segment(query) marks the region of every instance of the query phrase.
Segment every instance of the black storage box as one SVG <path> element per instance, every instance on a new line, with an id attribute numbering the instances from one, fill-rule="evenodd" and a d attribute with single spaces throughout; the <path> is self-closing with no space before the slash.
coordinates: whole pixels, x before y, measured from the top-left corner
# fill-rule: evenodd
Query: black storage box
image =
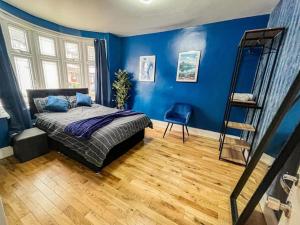
<path id="1" fill-rule="evenodd" d="M 30 128 L 32 129 L 27 129 L 22 132 L 16 136 L 15 136 L 14 140 L 14 144 L 13 148 L 14 152 L 14 156 L 21 162 L 25 162 L 44 154 L 45 154 L 49 152 L 46 132 L 43 131 L 37 128 Z"/>

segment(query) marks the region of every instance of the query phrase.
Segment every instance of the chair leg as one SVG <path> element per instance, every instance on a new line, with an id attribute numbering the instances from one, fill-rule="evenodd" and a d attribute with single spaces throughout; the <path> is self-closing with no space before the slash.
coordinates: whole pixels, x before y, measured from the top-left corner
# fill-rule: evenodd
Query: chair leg
<path id="1" fill-rule="evenodd" d="M 170 127 L 169 131 L 171 131 L 171 130 L 173 126 L 173 122 Z"/>
<path id="2" fill-rule="evenodd" d="M 164 133 L 163 138 L 164 138 L 169 126 L 169 123 L 168 123 Z"/>
<path id="3" fill-rule="evenodd" d="M 183 144 L 184 142 L 184 135 L 185 137 L 184 130 L 184 125 L 182 125 L 182 129 L 183 137 Z"/>
<path id="4" fill-rule="evenodd" d="M 186 128 L 186 130 L 189 137 L 189 132 L 187 126 L 185 126 Z"/>

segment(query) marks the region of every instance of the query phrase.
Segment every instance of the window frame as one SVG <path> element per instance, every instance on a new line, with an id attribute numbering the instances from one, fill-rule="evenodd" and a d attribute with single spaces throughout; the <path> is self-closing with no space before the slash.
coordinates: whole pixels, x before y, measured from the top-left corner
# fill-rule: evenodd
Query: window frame
<path id="1" fill-rule="evenodd" d="M 29 58 L 32 72 L 32 81 L 34 89 L 41 88 L 46 88 L 45 77 L 43 69 L 43 61 L 48 61 L 57 63 L 59 82 L 59 88 L 68 88 L 67 63 L 75 64 L 79 64 L 80 68 L 80 87 L 85 88 L 89 88 L 89 80 L 88 67 L 90 63 L 96 63 L 88 60 L 86 50 L 87 52 L 86 46 L 93 46 L 94 39 L 75 36 L 56 32 L 33 24 L 8 14 L 0 13 L 0 24 L 2 28 L 10 60 L 15 73 L 16 69 L 14 58 L 15 56 L 20 57 Z M 28 47 L 28 52 L 20 50 L 13 49 L 8 28 L 10 26 L 24 31 L 26 35 L 26 40 Z M 43 55 L 41 52 L 39 41 L 39 36 L 53 39 L 55 46 L 55 55 L 57 56 Z M 70 59 L 66 58 L 65 46 L 64 45 L 65 41 L 78 44 L 79 59 Z"/>
<path id="2" fill-rule="evenodd" d="M 22 27 L 12 23 L 9 23 L 5 26 L 7 27 L 7 31 L 9 42 L 10 43 L 5 45 L 9 46 L 10 50 L 13 52 L 23 54 L 30 54 L 28 55 L 32 54 L 31 49 L 29 38 L 29 34 L 27 30 Z M 12 43 L 12 41 L 9 30 L 10 27 L 20 30 L 23 30 L 25 34 L 25 40 L 28 50 L 29 51 L 25 51 L 20 49 L 14 49 Z"/>
<path id="3" fill-rule="evenodd" d="M 89 72 L 89 68 L 90 66 L 94 66 L 95 68 L 95 78 L 94 78 L 96 81 L 96 67 L 95 63 L 93 64 L 87 64 L 87 83 L 88 81 L 87 85 L 89 90 L 89 94 L 93 97 L 91 98 L 95 98 L 96 93 L 92 93 L 90 87 L 90 83 Z M 96 87 L 94 87 L 94 88 L 96 92 Z"/>
<path id="4" fill-rule="evenodd" d="M 72 39 L 64 38 L 62 42 L 63 42 L 63 47 L 62 45 L 63 51 L 64 53 L 62 59 L 63 57 L 66 61 L 70 61 L 75 62 L 83 60 L 82 59 L 82 55 L 81 57 L 82 52 L 81 45 L 80 47 L 80 42 L 76 41 Z M 67 58 L 66 54 L 67 50 L 66 52 L 66 46 L 65 44 L 67 43 L 76 44 L 78 47 L 78 58 Z"/>
<path id="5" fill-rule="evenodd" d="M 86 61 L 85 63 L 87 64 L 86 69 L 86 77 L 87 87 L 89 88 L 89 92 L 90 92 L 90 88 L 89 71 L 89 66 L 94 66 L 96 70 L 96 62 L 95 60 L 93 61 L 89 60 L 88 55 L 88 47 L 91 46 L 94 48 L 94 52 L 95 51 L 94 42 L 92 43 L 84 43 L 84 48 L 86 56 L 85 59 L 86 57 Z M 95 98 L 95 93 L 90 93 L 91 96 L 92 94 Z M 95 80 L 96 78 L 96 71 L 95 72 Z M 96 88 L 95 89 L 96 91 Z"/>
<path id="6" fill-rule="evenodd" d="M 15 69 L 17 78 L 18 80 L 18 76 L 19 76 L 17 72 L 17 69 L 16 58 L 27 59 L 29 64 L 29 68 L 31 73 L 31 79 L 30 84 L 31 82 L 31 87 L 34 87 L 34 84 L 33 79 L 34 81 L 33 73 L 33 69 L 32 62 L 30 58 L 25 56 L 14 55 L 13 57 L 13 61 L 15 66 Z"/>
<path id="7" fill-rule="evenodd" d="M 67 64 L 69 64 L 78 65 L 79 67 L 80 76 L 79 77 L 79 81 L 82 87 L 83 83 L 85 86 L 84 81 L 82 74 L 83 76 L 83 68 L 81 63 L 73 62 L 66 61 L 65 64 L 66 81 L 67 83 L 66 82 L 67 86 L 65 87 L 70 88 L 69 86 L 68 77 L 68 71 L 67 71 L 68 69 Z"/>
<path id="8" fill-rule="evenodd" d="M 35 42 L 36 40 L 38 50 L 40 57 L 54 58 L 58 58 L 59 57 L 58 54 L 58 48 L 57 41 L 55 37 L 48 35 L 46 35 L 40 32 L 35 35 L 36 39 Z M 55 48 L 54 50 L 55 54 L 54 56 L 50 55 L 48 55 L 42 54 L 41 50 L 40 41 L 40 37 L 51 39 L 54 41 L 54 48 Z"/>
<path id="9" fill-rule="evenodd" d="M 39 87 L 40 79 L 37 75 L 37 68 L 36 63 L 34 59 L 32 48 L 33 43 L 32 40 L 31 34 L 26 27 L 27 26 L 22 26 L 20 23 L 0 17 L 0 24 L 2 28 L 3 33 L 10 61 L 14 71 L 16 74 L 16 67 L 14 59 L 15 56 L 20 57 L 29 58 L 31 66 L 32 78 L 32 86 L 33 88 L 37 88 Z M 28 51 L 25 51 L 14 49 L 12 47 L 9 31 L 9 27 L 14 27 L 18 29 L 23 30 L 25 31 L 27 40 L 26 40 L 28 47 Z M 23 100 L 27 101 L 27 98 Z"/>
<path id="10" fill-rule="evenodd" d="M 42 61 L 48 61 L 55 62 L 57 63 L 58 71 L 59 84 L 59 88 L 65 87 L 64 84 L 63 78 L 62 67 L 60 60 L 59 46 L 57 37 L 51 34 L 46 33 L 42 31 L 35 31 L 33 33 L 36 52 L 36 60 L 38 65 L 37 68 L 39 72 L 41 82 L 39 87 L 47 89 L 46 84 L 45 77 L 43 68 Z M 54 40 L 55 52 L 56 56 L 44 55 L 41 53 L 39 41 L 39 36 L 50 38 Z"/>
<path id="11" fill-rule="evenodd" d="M 47 85 L 45 76 L 44 72 L 44 68 L 43 63 L 44 62 L 56 63 L 57 68 L 58 84 L 59 88 L 58 86 L 59 89 L 61 85 L 60 77 L 60 73 L 59 62 L 55 60 L 42 59 L 40 60 L 42 72 L 43 74 L 44 84 L 46 89 L 47 89 Z M 53 89 L 52 87 L 51 89 Z"/>
<path id="12" fill-rule="evenodd" d="M 11 63 L 13 65 L 13 69 L 14 69 L 16 75 L 17 81 L 19 84 L 18 73 L 17 75 L 17 70 L 15 62 L 15 57 L 20 58 L 24 58 L 28 59 L 30 68 L 32 74 L 31 75 L 31 84 L 32 88 L 35 88 L 34 75 L 34 70 L 32 58 L 22 55 L 16 54 L 15 54 L 10 57 Z M 20 86 L 20 90 L 22 95 L 24 99 L 24 102 L 28 105 L 29 103 L 27 93 L 24 93 L 24 96 L 23 94 L 21 86 L 19 85 Z"/>
<path id="13" fill-rule="evenodd" d="M 94 49 L 94 54 L 95 52 L 95 46 L 94 45 L 89 43 L 85 43 L 84 46 L 84 48 L 86 52 L 86 58 L 88 62 L 93 62 L 94 64 L 95 60 L 95 58 L 94 56 L 94 60 L 90 60 L 88 56 L 88 47 L 93 47 Z"/>

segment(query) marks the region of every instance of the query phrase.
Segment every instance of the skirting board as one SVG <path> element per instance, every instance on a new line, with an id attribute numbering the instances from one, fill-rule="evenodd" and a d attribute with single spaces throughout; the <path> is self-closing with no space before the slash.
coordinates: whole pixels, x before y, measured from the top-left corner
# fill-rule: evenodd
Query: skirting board
<path id="1" fill-rule="evenodd" d="M 198 128 L 188 127 L 189 133 L 194 135 L 208 137 L 208 138 L 219 139 L 220 134 L 221 133 L 208 130 L 200 129 Z M 151 120 L 153 123 L 154 128 L 156 127 L 163 128 L 165 129 L 167 125 L 167 122 L 163 121 L 155 120 L 156 119 L 151 119 Z M 182 127 L 183 126 L 174 124 L 173 128 L 172 126 L 172 130 L 173 130 L 177 131 L 182 132 Z M 226 136 L 237 138 L 236 136 L 228 135 Z"/>
<path id="2" fill-rule="evenodd" d="M 10 146 L 6 146 L 8 147 L 0 148 L 0 159 L 4 159 L 5 158 L 13 155 L 13 148 Z"/>

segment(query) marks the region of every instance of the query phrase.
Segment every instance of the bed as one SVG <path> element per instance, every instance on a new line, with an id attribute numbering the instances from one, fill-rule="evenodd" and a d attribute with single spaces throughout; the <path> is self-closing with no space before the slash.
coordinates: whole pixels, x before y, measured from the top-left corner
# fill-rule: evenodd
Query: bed
<path id="1" fill-rule="evenodd" d="M 151 121 L 145 114 L 141 114 L 117 119 L 111 123 L 93 133 L 90 139 L 80 139 L 67 134 L 64 132 L 64 128 L 70 123 L 84 119 L 90 118 L 116 112 L 117 109 L 106 107 L 100 105 L 94 104 L 90 107 L 83 106 L 70 109 L 68 112 L 62 113 L 47 112 L 39 114 L 34 103 L 34 98 L 42 98 L 52 95 L 57 96 L 61 95 L 66 96 L 74 96 L 78 92 L 86 94 L 88 93 L 88 88 L 81 88 L 79 89 L 49 89 L 27 90 L 31 117 L 35 119 L 35 126 L 44 131 L 48 134 L 50 148 L 59 151 L 73 159 L 77 160 L 91 169 L 97 172 L 117 158 L 121 156 L 138 143 L 143 140 L 145 127 L 151 126 Z"/>

